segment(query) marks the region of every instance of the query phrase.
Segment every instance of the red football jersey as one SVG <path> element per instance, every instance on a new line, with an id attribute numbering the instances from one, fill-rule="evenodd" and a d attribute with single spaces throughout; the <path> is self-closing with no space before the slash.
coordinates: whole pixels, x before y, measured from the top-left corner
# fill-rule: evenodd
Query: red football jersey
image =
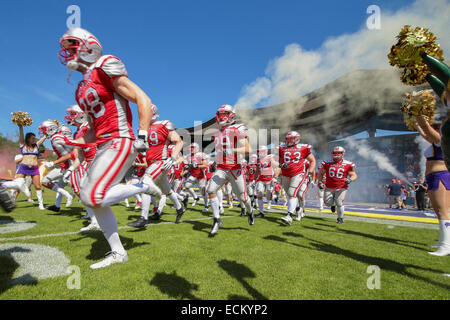
<path id="1" fill-rule="evenodd" d="M 92 70 L 85 75 L 85 79 L 79 83 L 75 97 L 80 107 L 88 116 L 93 124 L 97 139 L 97 144 L 101 144 L 111 139 L 121 137 L 126 138 L 135 139 L 132 128 L 132 114 L 127 100 L 114 91 L 113 82 L 116 77 L 124 76 L 128 76 L 127 71 L 123 63 L 117 58 L 111 55 L 107 55 L 101 57 L 95 64 Z"/>
<path id="2" fill-rule="evenodd" d="M 285 164 L 290 165 L 285 169 L 281 169 L 281 175 L 287 177 L 292 177 L 297 175 L 306 171 L 305 165 L 305 161 L 307 157 L 311 154 L 312 147 L 307 144 L 297 144 L 292 146 L 288 146 L 284 143 L 277 148 L 279 160 L 280 165 Z"/>
<path id="3" fill-rule="evenodd" d="M 201 152 L 198 152 L 193 155 L 188 155 L 185 159 L 185 164 L 188 165 L 197 164 L 197 166 L 201 165 L 203 161 L 203 160 L 207 160 L 207 155 Z M 194 177 L 198 179 L 201 179 L 205 177 L 205 170 L 197 167 L 198 168 L 192 168 L 190 172 L 190 174 Z"/>
<path id="4" fill-rule="evenodd" d="M 250 182 L 254 181 L 257 169 L 257 164 L 248 164 L 246 168 L 247 174 L 247 181 Z"/>
<path id="5" fill-rule="evenodd" d="M 345 182 L 349 172 L 355 170 L 353 169 L 357 166 L 352 162 L 345 160 L 338 162 L 332 161 L 323 161 L 321 164 L 321 168 L 324 170 L 326 178 L 325 184 L 327 188 L 334 189 L 339 189 L 343 188 L 347 190 L 348 186 Z"/>
<path id="6" fill-rule="evenodd" d="M 216 156 L 217 168 L 223 170 L 233 170 L 241 168 L 240 159 L 238 159 L 238 155 L 235 153 L 231 153 L 230 150 L 238 147 L 238 140 L 248 137 L 248 127 L 244 124 L 240 123 L 238 124 L 234 124 L 222 129 L 215 134 L 214 137 Z"/>
<path id="7" fill-rule="evenodd" d="M 183 172 L 185 165 L 185 163 L 183 162 L 173 166 L 174 172 L 173 170 L 174 178 L 176 179 L 180 179 L 181 177 L 181 173 Z"/>
<path id="8" fill-rule="evenodd" d="M 87 148 L 82 148 L 84 159 L 89 162 L 91 162 L 94 158 L 96 154 L 97 149 L 94 147 L 85 147 Z M 89 123 L 85 122 L 78 128 L 74 135 L 75 140 L 80 138 L 84 136 L 89 129 Z"/>
<path id="9" fill-rule="evenodd" d="M 145 174 L 146 168 L 141 166 L 136 166 L 136 174 L 138 177 L 142 177 Z M 146 163 L 144 161 L 145 157 L 142 153 L 138 153 L 135 162 L 137 163 L 142 164 Z"/>
<path id="10" fill-rule="evenodd" d="M 263 158 L 258 158 L 257 162 L 257 166 L 259 170 L 259 176 L 257 177 L 257 181 L 269 182 L 273 179 L 274 171 L 272 164 L 273 155 L 267 155 Z"/>
<path id="11" fill-rule="evenodd" d="M 51 137 L 51 144 L 54 151 L 57 157 L 58 158 L 59 158 L 69 153 L 73 150 L 73 147 L 65 144 L 64 136 L 60 134 L 56 134 Z M 64 170 L 69 168 L 71 164 L 71 160 L 67 160 L 59 164 L 60 168 Z"/>
<path id="12" fill-rule="evenodd" d="M 166 160 L 168 157 L 168 147 L 170 143 L 168 139 L 170 132 L 174 130 L 174 124 L 170 121 L 165 120 L 163 121 L 157 121 L 152 124 L 149 128 L 148 134 L 148 138 L 149 148 L 146 153 L 146 158 L 148 163 L 155 161 Z"/>

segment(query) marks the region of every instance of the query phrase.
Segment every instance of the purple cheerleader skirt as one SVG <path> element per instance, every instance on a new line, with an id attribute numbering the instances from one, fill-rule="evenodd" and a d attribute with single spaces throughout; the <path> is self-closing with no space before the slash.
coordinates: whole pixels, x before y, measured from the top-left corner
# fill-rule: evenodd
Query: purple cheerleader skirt
<path id="1" fill-rule="evenodd" d="M 439 171 L 430 174 L 426 176 L 426 182 L 428 185 L 428 189 L 426 190 L 437 190 L 441 181 L 446 189 L 446 190 L 450 190 L 450 173 L 447 171 Z"/>
<path id="2" fill-rule="evenodd" d="M 17 169 L 17 174 L 29 175 L 33 176 L 34 175 L 40 175 L 39 171 L 39 167 L 36 165 L 30 165 L 20 164 L 18 170 Z"/>

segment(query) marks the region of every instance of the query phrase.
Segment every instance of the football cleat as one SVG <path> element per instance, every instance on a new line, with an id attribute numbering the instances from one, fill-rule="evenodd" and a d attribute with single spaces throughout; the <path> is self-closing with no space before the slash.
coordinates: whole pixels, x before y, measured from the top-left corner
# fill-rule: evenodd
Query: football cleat
<path id="1" fill-rule="evenodd" d="M 207 213 L 209 210 L 209 206 L 205 206 L 205 207 L 202 211 L 202 213 Z"/>
<path id="2" fill-rule="evenodd" d="M 303 216 L 303 212 L 298 212 L 296 217 L 296 221 L 301 221 L 301 220 Z"/>
<path id="3" fill-rule="evenodd" d="M 136 228 L 141 228 L 145 227 L 148 223 L 148 220 L 141 216 L 136 221 L 128 223 L 128 227 L 129 226 Z"/>
<path id="4" fill-rule="evenodd" d="M 44 210 L 46 209 L 43 204 L 39 204 L 39 209 L 43 211 Z"/>
<path id="5" fill-rule="evenodd" d="M 85 227 L 80 229 L 80 232 L 84 232 L 92 230 L 99 230 L 100 228 L 100 227 L 97 222 L 92 222 L 87 226 Z"/>
<path id="6" fill-rule="evenodd" d="M 192 203 L 192 207 L 195 207 L 196 206 L 198 201 L 199 201 L 199 198 L 194 199 L 194 202 Z"/>
<path id="7" fill-rule="evenodd" d="M 89 219 L 90 218 L 88 214 L 87 214 L 83 216 L 82 215 L 81 219 Z"/>
<path id="8" fill-rule="evenodd" d="M 185 208 L 187 208 L 189 198 L 190 197 L 186 195 L 182 201 Z"/>
<path id="9" fill-rule="evenodd" d="M 339 224 L 343 224 L 344 222 L 343 218 L 337 218 L 337 223 Z"/>
<path id="10" fill-rule="evenodd" d="M 431 255 L 438 256 L 443 256 L 450 255 L 450 245 L 445 244 L 441 244 L 437 250 L 438 251 L 432 252 L 427 252 Z"/>
<path id="11" fill-rule="evenodd" d="M 245 217 L 246 215 L 246 210 L 244 206 L 242 209 L 241 207 L 241 212 L 240 217 Z"/>
<path id="12" fill-rule="evenodd" d="M 221 219 L 219 218 L 214 218 L 214 222 L 212 227 L 210 231 L 210 235 L 212 235 L 212 236 L 216 234 L 217 234 L 218 231 L 221 226 L 223 226 L 223 223 Z"/>
<path id="13" fill-rule="evenodd" d="M 440 248 L 438 247 L 442 244 L 440 243 L 442 242 L 438 241 L 434 244 L 429 245 L 429 247 L 434 248 Z"/>
<path id="14" fill-rule="evenodd" d="M 13 211 L 16 206 L 16 204 L 15 200 L 8 191 L 7 189 L 0 185 L 0 205 L 6 212 L 10 212 Z"/>
<path id="15" fill-rule="evenodd" d="M 121 254 L 114 251 L 107 253 L 106 258 L 103 260 L 90 266 L 91 269 L 97 269 L 107 267 L 113 264 L 126 262 L 128 261 L 128 257 L 126 251 L 122 254 Z"/>
<path id="16" fill-rule="evenodd" d="M 149 220 L 158 221 L 160 220 L 160 214 L 159 216 L 158 212 L 154 213 L 151 217 L 150 215 Z"/>
<path id="17" fill-rule="evenodd" d="M 287 216 L 286 216 L 282 218 L 281 219 L 281 220 L 289 225 L 293 224 L 292 223 L 292 219 L 291 214 L 288 213 Z"/>
<path id="18" fill-rule="evenodd" d="M 181 222 L 181 218 L 184 213 L 186 209 L 182 206 L 180 209 L 176 210 L 177 214 L 176 218 L 175 223 L 179 223 Z"/>
<path id="19" fill-rule="evenodd" d="M 224 214 L 224 209 L 222 205 L 219 209 L 219 214 L 222 215 Z"/>
<path id="20" fill-rule="evenodd" d="M 54 205 L 47 207 L 47 211 L 48 210 L 55 212 L 59 212 L 60 211 L 60 207 L 55 206 L 57 205 Z"/>
<path id="21" fill-rule="evenodd" d="M 260 212 L 259 214 L 254 217 L 256 218 L 264 218 L 264 213 Z"/>

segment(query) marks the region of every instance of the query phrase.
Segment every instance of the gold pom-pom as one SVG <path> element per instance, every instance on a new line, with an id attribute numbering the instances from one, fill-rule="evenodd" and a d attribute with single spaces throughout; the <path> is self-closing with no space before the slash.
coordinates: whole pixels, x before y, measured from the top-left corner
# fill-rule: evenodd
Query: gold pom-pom
<path id="1" fill-rule="evenodd" d="M 17 125 L 25 127 L 26 126 L 31 126 L 33 122 L 33 121 L 28 112 L 17 111 L 11 113 L 12 123 Z"/>
<path id="2" fill-rule="evenodd" d="M 59 121 L 55 119 L 55 120 L 52 121 L 54 122 L 59 126 L 60 126 L 60 122 Z"/>
<path id="3" fill-rule="evenodd" d="M 397 37 L 398 40 L 396 44 L 392 46 L 388 58 L 391 65 L 404 69 L 401 78 L 402 82 L 409 85 L 418 85 L 426 82 L 425 77 L 430 71 L 427 65 L 423 63 L 421 55 L 423 52 L 440 60 L 443 61 L 443 51 L 438 43 L 436 43 L 436 38 L 434 34 L 426 28 L 417 27 L 413 30 L 411 26 L 406 25 L 402 29 Z"/>
<path id="4" fill-rule="evenodd" d="M 416 121 L 415 116 L 423 115 L 426 120 L 430 123 L 434 123 L 435 108 L 436 104 L 435 101 L 435 97 L 432 90 L 424 90 L 416 92 L 416 91 L 410 93 L 406 93 L 402 102 L 401 110 L 404 114 L 404 119 L 408 129 L 413 130 L 416 125 Z"/>

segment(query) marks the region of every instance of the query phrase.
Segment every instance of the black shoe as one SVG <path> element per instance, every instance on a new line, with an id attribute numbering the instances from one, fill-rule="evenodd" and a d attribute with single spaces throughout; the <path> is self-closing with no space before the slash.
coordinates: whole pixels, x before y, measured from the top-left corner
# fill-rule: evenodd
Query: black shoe
<path id="1" fill-rule="evenodd" d="M 259 214 L 254 217 L 256 218 L 264 218 L 264 214 L 263 213 L 259 213 Z"/>
<path id="2" fill-rule="evenodd" d="M 300 207 L 296 207 L 295 210 L 296 215 L 300 209 Z"/>
<path id="3" fill-rule="evenodd" d="M 148 220 L 144 218 L 141 215 L 136 221 L 128 223 L 128 227 L 129 226 L 137 228 L 141 228 L 145 227 L 148 223 Z"/>
<path id="4" fill-rule="evenodd" d="M 336 209 L 336 207 L 335 206 L 331 206 L 331 208 L 330 206 L 331 212 L 335 213 Z"/>
<path id="5" fill-rule="evenodd" d="M 189 197 L 190 196 L 185 196 L 185 197 L 182 201 L 185 208 L 187 208 Z"/>
<path id="6" fill-rule="evenodd" d="M 222 220 L 219 218 L 214 218 L 214 222 L 209 234 L 212 236 L 213 236 L 217 233 L 219 229 L 223 224 Z"/>
<path id="7" fill-rule="evenodd" d="M 249 225 L 254 225 L 255 219 L 255 217 L 253 211 L 252 211 L 248 213 L 248 221 Z"/>
<path id="8" fill-rule="evenodd" d="M 177 214 L 176 218 L 175 223 L 180 223 L 181 219 L 182 216 L 186 209 L 184 209 L 186 208 L 182 206 L 180 209 L 176 210 Z"/>
<path id="9" fill-rule="evenodd" d="M 246 215 L 246 211 L 245 207 L 243 208 L 241 208 L 241 212 L 240 217 L 245 217 Z"/>
<path id="10" fill-rule="evenodd" d="M 0 206 L 7 212 L 11 212 L 16 207 L 16 203 L 14 197 L 13 199 L 7 189 L 0 185 Z"/>
<path id="11" fill-rule="evenodd" d="M 149 219 L 155 221 L 159 221 L 160 219 L 160 215 L 157 213 L 153 214 L 153 215 L 149 217 Z"/>
<path id="12" fill-rule="evenodd" d="M 343 224 L 344 222 L 343 218 L 337 218 L 337 223 L 339 224 Z"/>
<path id="13" fill-rule="evenodd" d="M 60 211 L 60 207 L 55 206 L 57 205 L 53 205 L 46 208 L 46 209 L 54 212 L 58 212 Z"/>

